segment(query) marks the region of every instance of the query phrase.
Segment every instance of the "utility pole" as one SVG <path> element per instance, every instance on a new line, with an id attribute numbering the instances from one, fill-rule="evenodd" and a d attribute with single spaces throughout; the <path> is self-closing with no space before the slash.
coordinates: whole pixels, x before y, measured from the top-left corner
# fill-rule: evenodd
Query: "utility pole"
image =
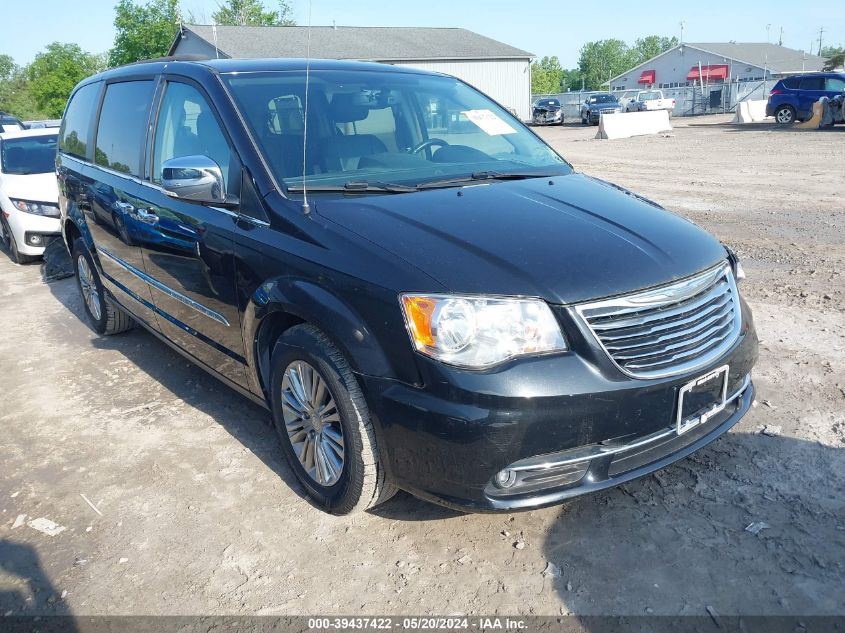
<path id="1" fill-rule="evenodd" d="M 684 38 L 685 20 L 681 20 L 680 23 L 680 43 L 683 44 L 684 42 Z"/>
<path id="2" fill-rule="evenodd" d="M 783 35 L 784 31 L 782 25 L 780 28 L 779 40 L 778 44 L 779 46 L 783 46 Z"/>
<path id="3" fill-rule="evenodd" d="M 767 40 L 767 44 L 770 43 L 770 34 L 771 24 L 767 24 L 766 26 Z"/>
<path id="4" fill-rule="evenodd" d="M 819 40 L 818 38 L 819 44 L 819 49 L 818 55 L 821 56 L 822 46 L 823 39 L 824 27 L 819 28 Z"/>

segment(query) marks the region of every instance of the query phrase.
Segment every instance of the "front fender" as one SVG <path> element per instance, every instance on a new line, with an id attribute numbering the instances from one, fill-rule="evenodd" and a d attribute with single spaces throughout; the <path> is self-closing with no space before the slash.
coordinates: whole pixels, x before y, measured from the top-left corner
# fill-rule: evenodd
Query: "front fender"
<path id="1" fill-rule="evenodd" d="M 243 326 L 248 366 L 253 368 L 254 380 L 262 395 L 269 380 L 269 357 L 276 340 L 265 340 L 267 324 L 280 322 L 291 325 L 301 322 L 310 323 L 322 330 L 344 354 L 356 373 L 401 380 L 413 384 L 419 384 L 420 378 L 395 295 L 383 289 L 373 288 L 358 288 L 354 295 L 358 304 L 354 305 L 328 289 L 302 278 L 282 277 L 262 283 L 252 294 L 244 311 Z M 403 339 L 388 352 L 380 342 L 398 334 Z"/>

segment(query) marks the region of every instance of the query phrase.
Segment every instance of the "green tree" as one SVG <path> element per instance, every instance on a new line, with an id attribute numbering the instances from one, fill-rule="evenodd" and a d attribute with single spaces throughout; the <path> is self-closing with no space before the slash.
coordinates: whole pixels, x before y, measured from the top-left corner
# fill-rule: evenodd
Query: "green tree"
<path id="1" fill-rule="evenodd" d="M 114 46 L 109 54 L 109 65 L 113 67 L 146 59 L 160 57 L 166 54 L 176 35 L 180 22 L 178 0 L 150 0 L 145 4 L 136 4 L 130 0 L 120 0 L 116 7 L 114 24 L 116 31 Z"/>
<path id="2" fill-rule="evenodd" d="M 554 56 L 550 57 L 547 56 L 532 64 L 532 94 L 554 94 L 560 92 L 561 88 L 561 78 L 563 71 L 559 62 L 558 58 Z"/>
<path id="3" fill-rule="evenodd" d="M 679 41 L 677 37 L 664 37 L 655 35 L 651 35 L 643 38 L 639 38 L 634 42 L 633 50 L 636 57 L 635 64 L 642 63 L 678 45 Z"/>
<path id="4" fill-rule="evenodd" d="M 842 46 L 833 46 L 830 45 L 822 47 L 820 56 L 826 59 L 830 59 L 839 55 L 842 55 L 845 50 Z"/>
<path id="5" fill-rule="evenodd" d="M 27 88 L 39 109 L 49 118 L 57 118 L 62 115 L 68 96 L 77 83 L 86 77 L 102 70 L 101 59 L 84 51 L 76 44 L 64 44 L 55 42 L 47 46 L 44 52 L 38 54 L 30 65 L 26 68 L 25 75 L 28 84 Z"/>
<path id="6" fill-rule="evenodd" d="M 572 90 L 579 90 L 581 87 L 581 75 L 578 69 L 566 69 L 561 72 L 561 91 L 564 92 Z"/>
<path id="7" fill-rule="evenodd" d="M 826 58 L 824 69 L 829 71 L 839 69 L 845 67 L 845 49 L 841 46 L 826 46 L 821 49 L 821 57 Z"/>
<path id="8" fill-rule="evenodd" d="M 637 53 L 623 41 L 618 39 L 609 39 L 586 43 L 581 49 L 579 60 L 579 71 L 584 80 L 586 90 L 598 90 L 603 88 L 611 77 L 618 75 L 636 65 Z"/>
<path id="9" fill-rule="evenodd" d="M 212 14 L 212 18 L 216 24 L 222 25 L 273 26 L 287 26 L 297 24 L 292 18 L 292 10 L 290 4 L 285 1 L 279 2 L 279 10 L 267 10 L 262 0 L 226 0 L 218 4 L 218 10 Z"/>

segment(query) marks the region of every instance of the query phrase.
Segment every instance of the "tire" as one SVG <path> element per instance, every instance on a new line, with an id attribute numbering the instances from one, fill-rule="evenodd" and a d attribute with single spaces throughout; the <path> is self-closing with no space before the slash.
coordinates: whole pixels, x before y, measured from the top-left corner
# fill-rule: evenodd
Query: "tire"
<path id="1" fill-rule="evenodd" d="M 280 337 L 274 349 L 271 364 L 271 404 L 273 420 L 288 462 L 311 499 L 322 509 L 332 514 L 343 515 L 361 512 L 386 501 L 398 490 L 385 480 L 376 437 L 365 399 L 346 359 L 321 330 L 309 324 L 293 326 Z M 297 382 L 303 388 L 298 391 L 309 396 L 297 395 Z M 321 395 L 315 396 L 309 384 Z M 333 466 L 329 466 L 329 456 L 333 457 Z M 319 381 L 308 380 L 316 374 Z M 336 446 L 342 447 L 339 455 Z M 337 466 L 338 457 L 342 465 Z"/>
<path id="2" fill-rule="evenodd" d="M 38 256 L 23 255 L 19 252 L 15 238 L 5 218 L 0 215 L 0 244 L 8 253 L 13 262 L 19 264 L 25 264 L 33 262 L 37 260 Z"/>
<path id="3" fill-rule="evenodd" d="M 134 327 L 134 322 L 130 315 L 117 305 L 115 301 L 105 293 L 99 274 L 89 251 L 81 238 L 77 238 L 73 244 L 72 260 L 78 287 L 83 298 L 83 302 L 86 314 L 94 330 L 100 335 L 112 335 L 127 331 Z"/>
<path id="4" fill-rule="evenodd" d="M 581 119 L 581 123 L 584 125 L 588 125 L 589 123 L 589 115 L 585 117 L 583 113 L 582 114 Z"/>
<path id="5" fill-rule="evenodd" d="M 782 105 L 777 107 L 774 114 L 776 122 L 783 125 L 789 125 L 796 122 L 796 111 L 791 105 Z"/>

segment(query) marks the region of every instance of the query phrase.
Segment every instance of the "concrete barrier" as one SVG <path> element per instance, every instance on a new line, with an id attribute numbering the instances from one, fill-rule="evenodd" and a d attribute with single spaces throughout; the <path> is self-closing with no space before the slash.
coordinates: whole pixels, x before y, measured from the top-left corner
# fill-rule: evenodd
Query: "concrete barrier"
<path id="1" fill-rule="evenodd" d="M 601 114 L 599 128 L 595 138 L 600 139 L 614 139 L 645 135 L 649 135 L 672 130 L 667 109 L 651 111 L 625 113 Z"/>
<path id="2" fill-rule="evenodd" d="M 743 124 L 763 121 L 767 118 L 766 111 L 767 100 L 751 100 L 747 101 L 742 101 L 737 104 L 736 113 L 734 122 Z"/>

